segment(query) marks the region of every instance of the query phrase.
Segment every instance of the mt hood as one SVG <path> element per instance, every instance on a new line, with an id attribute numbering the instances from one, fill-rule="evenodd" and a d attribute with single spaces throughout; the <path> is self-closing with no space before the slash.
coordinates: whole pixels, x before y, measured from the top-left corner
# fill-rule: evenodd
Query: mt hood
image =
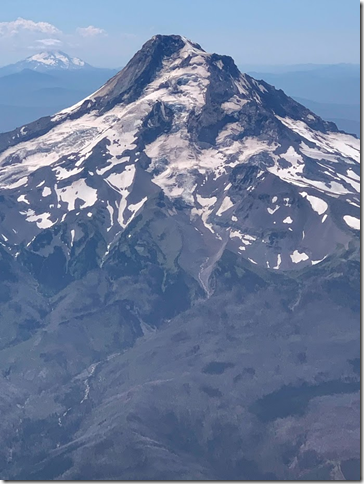
<path id="1" fill-rule="evenodd" d="M 240 73 L 231 57 L 206 53 L 199 45 L 177 35 L 158 35 L 149 40 L 124 68 L 92 95 L 69 108 L 0 136 L 0 303 L 2 318 L 0 333 L 2 440 L 0 459 L 3 479 L 137 479 L 247 480 L 344 479 L 358 474 L 360 453 L 359 436 L 360 193 L 359 139 L 342 132 L 264 81 Z M 29 62 L 81 67 L 80 61 L 56 56 L 34 56 Z"/>
<path id="2" fill-rule="evenodd" d="M 99 234 L 97 265 L 103 263 L 112 255 L 114 245 L 140 214 L 157 203 L 163 204 L 163 211 L 186 235 L 179 257 L 179 264 L 208 290 L 209 274 L 224 250 L 228 249 L 254 264 L 274 270 L 290 270 L 317 264 L 335 252 L 339 246 L 345 248 L 359 227 L 359 140 L 338 130 L 334 124 L 326 122 L 270 85 L 240 73 L 231 58 L 207 53 L 199 46 L 177 36 L 156 36 L 143 47 L 123 70 L 90 97 L 50 118 L 45 118 L 0 137 L 0 185 L 5 199 L 13 200 L 13 209 L 6 208 L 2 230 L 3 244 L 13 253 L 32 252 L 45 228 L 52 237 L 52 248 L 59 247 L 66 261 L 84 234 L 81 224 L 95 225 Z M 53 237 L 56 227 L 62 228 L 63 238 Z"/>

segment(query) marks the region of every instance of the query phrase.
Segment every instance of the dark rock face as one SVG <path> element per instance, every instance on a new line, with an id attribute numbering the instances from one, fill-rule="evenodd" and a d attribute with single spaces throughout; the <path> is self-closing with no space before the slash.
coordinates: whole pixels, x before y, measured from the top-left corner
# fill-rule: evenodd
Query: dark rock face
<path id="1" fill-rule="evenodd" d="M 0 287 L 1 433 L 0 466 L 3 479 L 248 480 L 350 479 L 358 475 L 359 452 L 360 271 L 358 142 L 264 82 L 241 74 L 230 57 L 206 53 L 200 46 L 178 36 L 157 36 L 148 41 L 121 72 L 90 98 L 64 112 L 0 136 Z"/>
<path id="2" fill-rule="evenodd" d="M 153 79 L 158 69 L 162 68 L 162 63 L 164 59 L 174 54 L 184 47 L 185 44 L 180 36 L 169 36 L 157 35 L 147 42 L 143 47 L 131 60 L 124 69 L 106 84 L 104 88 L 100 90 L 100 103 L 107 109 L 120 102 L 133 102 L 139 97 L 143 90 Z"/>

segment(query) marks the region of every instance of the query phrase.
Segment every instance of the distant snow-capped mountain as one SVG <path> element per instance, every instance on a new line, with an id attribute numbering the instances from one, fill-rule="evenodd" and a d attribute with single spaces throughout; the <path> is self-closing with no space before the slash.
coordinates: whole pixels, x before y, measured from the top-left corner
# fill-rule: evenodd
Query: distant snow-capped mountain
<path id="1" fill-rule="evenodd" d="M 78 57 L 72 57 L 61 51 L 42 51 L 16 63 L 0 68 L 0 76 L 16 73 L 25 69 L 29 69 L 40 72 L 44 72 L 72 70 L 93 69 L 93 67 Z"/>
<path id="2" fill-rule="evenodd" d="M 78 57 L 71 57 L 63 52 L 59 51 L 52 52 L 46 51 L 47 52 L 42 52 L 29 57 L 24 61 L 28 68 L 35 70 L 50 69 L 48 68 L 57 69 L 78 69 L 90 67 L 90 66 Z"/>

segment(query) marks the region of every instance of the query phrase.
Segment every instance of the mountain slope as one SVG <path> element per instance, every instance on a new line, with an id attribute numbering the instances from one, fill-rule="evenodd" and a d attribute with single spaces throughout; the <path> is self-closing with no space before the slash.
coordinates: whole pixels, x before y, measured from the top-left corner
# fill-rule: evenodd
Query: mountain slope
<path id="1" fill-rule="evenodd" d="M 256 79 L 262 78 L 277 88 L 283 89 L 286 93 L 325 119 L 335 122 L 339 128 L 349 133 L 353 133 L 360 138 L 360 65 L 340 64 L 338 65 L 323 65 L 291 66 L 281 67 L 281 71 L 274 72 L 273 65 L 270 71 L 264 70 L 257 72 L 248 68 L 247 72 Z"/>
<path id="2" fill-rule="evenodd" d="M 339 64 L 335 65 L 322 65 L 312 66 L 308 68 L 296 66 L 293 71 L 283 70 L 284 72 L 262 71 L 257 72 L 249 68 L 248 73 L 256 78 L 262 78 L 273 85 L 282 89 L 290 95 L 308 99 L 314 102 L 325 103 L 336 103 L 357 105 L 360 104 L 360 68 L 359 64 Z"/>
<path id="3" fill-rule="evenodd" d="M 330 104 L 314 102 L 306 99 L 294 98 L 299 102 L 305 105 L 325 119 L 335 122 L 339 128 L 349 133 L 352 133 L 358 137 L 360 137 L 360 101 L 356 104 L 340 104 L 334 103 Z"/>
<path id="4" fill-rule="evenodd" d="M 0 136 L 0 180 L 1 254 L 7 277 L 4 283 L 1 362 L 3 367 L 4 423 L 3 476 L 17 479 L 254 479 L 343 478 L 356 469 L 358 456 L 357 360 L 359 353 L 359 142 L 263 81 L 241 74 L 230 57 L 207 53 L 198 45 L 178 36 L 157 36 L 148 41 L 125 68 L 94 94 L 70 108 Z M 20 438 L 15 438 L 11 425 L 21 418 Z M 321 416 L 336 411 L 334 421 L 324 421 Z M 346 429 L 337 446 L 332 437 Z M 29 286 L 29 300 L 22 295 Z"/>

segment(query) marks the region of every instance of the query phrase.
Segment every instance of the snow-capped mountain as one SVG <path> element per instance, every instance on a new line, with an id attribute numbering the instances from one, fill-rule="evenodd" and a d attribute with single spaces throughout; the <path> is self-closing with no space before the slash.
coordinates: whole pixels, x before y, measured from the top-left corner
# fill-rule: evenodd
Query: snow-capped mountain
<path id="1" fill-rule="evenodd" d="M 2 231 L 3 244 L 15 254 L 24 245 L 25 252 L 34 251 L 45 229 L 52 234 L 60 228 L 64 236 L 53 241 L 68 258 L 84 234 L 80 224 L 94 219 L 105 245 L 100 260 L 105 261 L 119 237 L 141 213 L 163 196 L 166 213 L 189 234 L 181 250 L 180 263 L 207 289 L 209 277 L 214 265 L 226 248 L 255 264 L 274 270 L 292 270 L 316 264 L 333 254 L 339 246 L 347 248 L 359 227 L 359 140 L 337 130 L 336 125 L 324 121 L 310 111 L 267 84 L 240 73 L 231 58 L 205 52 L 201 47 L 182 38 L 157 36 L 147 43 L 121 72 L 90 97 L 48 119 L 43 119 L 1 137 L 0 183 L 6 206 Z"/>
<path id="2" fill-rule="evenodd" d="M 33 70 L 58 69 L 79 69 L 84 68 L 88 66 L 84 61 L 79 58 L 75 57 L 71 57 L 63 52 L 59 51 L 49 52 L 51 51 L 44 51 L 29 57 L 25 59 L 24 63 L 29 68 Z"/>
<path id="3" fill-rule="evenodd" d="M 7 75 L 23 71 L 21 70 L 28 69 L 45 73 L 53 71 L 92 69 L 93 67 L 78 57 L 72 57 L 61 51 L 42 51 L 38 53 L 28 57 L 25 59 L 10 65 L 0 68 L 0 75 Z"/>
<path id="4" fill-rule="evenodd" d="M 147 42 L 124 68 L 92 95 L 69 108 L 0 136 L 0 290 L 1 432 L 0 467 L 3 479 L 28 480 L 227 480 L 350 479 L 360 468 L 359 382 L 360 364 L 360 250 L 359 140 L 343 132 L 265 82 L 240 73 L 231 57 L 208 53 L 185 37 L 157 35 Z"/>

